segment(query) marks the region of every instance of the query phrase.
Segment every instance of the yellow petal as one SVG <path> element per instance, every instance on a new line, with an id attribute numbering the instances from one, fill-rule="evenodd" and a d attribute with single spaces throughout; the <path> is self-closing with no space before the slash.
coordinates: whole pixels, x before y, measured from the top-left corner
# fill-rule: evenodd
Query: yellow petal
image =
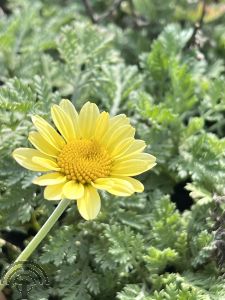
<path id="1" fill-rule="evenodd" d="M 64 197 L 63 196 L 62 190 L 65 183 L 59 183 L 61 184 L 47 186 L 44 191 L 44 198 L 48 200 L 60 200 Z"/>
<path id="2" fill-rule="evenodd" d="M 116 177 L 119 179 L 125 180 L 129 182 L 132 186 L 134 191 L 140 193 L 144 191 L 144 187 L 142 183 L 138 180 L 134 178 L 130 177 Z"/>
<path id="3" fill-rule="evenodd" d="M 82 108 L 79 115 L 79 127 L 81 131 L 81 134 L 83 138 L 90 138 L 94 135 L 96 123 L 99 115 L 99 110 L 96 104 L 88 102 L 82 107 Z"/>
<path id="4" fill-rule="evenodd" d="M 84 195 L 83 197 L 78 199 L 77 202 L 78 209 L 81 215 L 84 219 L 89 220 L 96 218 L 100 210 L 101 204 L 100 197 L 97 191 L 94 187 L 90 186 L 86 186 L 84 190 Z"/>
<path id="5" fill-rule="evenodd" d="M 134 190 L 133 186 L 129 181 L 118 178 L 114 178 L 110 177 L 111 178 L 101 178 L 97 179 L 94 183 L 91 184 L 96 188 L 105 190 L 112 194 L 120 196 L 129 196 L 134 193 L 135 190 Z"/>
<path id="6" fill-rule="evenodd" d="M 121 161 L 122 162 L 129 161 L 134 159 L 146 161 L 144 162 L 149 163 L 155 163 L 156 159 L 156 157 L 148 153 L 132 153 L 128 154 L 125 156 L 120 157 L 122 158 L 116 159 L 115 160 L 115 165 L 119 165 Z"/>
<path id="7" fill-rule="evenodd" d="M 113 180 L 112 182 L 111 178 L 99 178 L 97 179 L 93 182 L 91 183 L 93 187 L 97 188 L 95 189 L 107 190 L 113 186 Z"/>
<path id="8" fill-rule="evenodd" d="M 56 148 L 56 149 L 61 150 L 65 144 L 65 141 L 49 123 L 39 116 L 32 116 L 32 120 L 35 126 L 44 139 L 46 139 L 50 144 Z"/>
<path id="9" fill-rule="evenodd" d="M 111 118 L 110 121 L 110 127 L 116 127 L 126 125 L 130 124 L 129 123 L 129 118 L 127 118 L 125 114 L 121 114 L 117 115 Z"/>
<path id="10" fill-rule="evenodd" d="M 101 139 L 103 135 L 107 130 L 109 125 L 109 114 L 106 112 L 102 112 L 99 116 L 96 123 L 95 131 L 94 135 L 96 140 L 101 140 Z"/>
<path id="11" fill-rule="evenodd" d="M 113 159 L 116 157 L 121 155 L 121 154 L 125 152 L 130 145 L 135 139 L 133 137 L 129 137 L 119 142 L 110 150 L 110 154 Z"/>
<path id="12" fill-rule="evenodd" d="M 59 153 L 59 151 L 53 146 L 46 141 L 40 134 L 41 133 L 35 132 L 30 132 L 29 134 L 29 138 L 28 138 L 31 143 L 32 143 L 34 147 L 43 153 L 50 156 L 57 157 Z"/>
<path id="13" fill-rule="evenodd" d="M 53 105 L 51 109 L 52 118 L 57 128 L 62 135 L 66 141 L 72 140 L 76 138 L 76 134 L 75 129 L 71 120 L 69 116 L 65 113 L 61 107 L 57 105 Z"/>
<path id="14" fill-rule="evenodd" d="M 146 145 L 144 141 L 140 140 L 136 140 L 131 138 L 130 137 L 128 141 L 127 139 L 125 144 L 122 140 L 113 150 L 111 154 L 112 155 L 114 159 L 118 160 L 119 158 L 124 159 L 129 155 L 131 155 L 136 154 L 141 152 L 145 149 Z M 129 142 L 130 140 L 130 144 Z"/>
<path id="15" fill-rule="evenodd" d="M 120 141 L 125 139 L 129 137 L 133 137 L 135 133 L 135 129 L 131 126 L 129 125 L 125 125 L 116 129 L 112 135 L 108 137 L 108 143 L 107 141 L 106 146 L 109 150 L 114 148 Z"/>
<path id="16" fill-rule="evenodd" d="M 44 165 L 38 161 L 42 159 L 49 160 L 51 160 L 52 159 L 48 156 L 35 149 L 25 148 L 18 148 L 14 150 L 12 154 L 15 160 L 23 167 L 33 171 L 42 171 L 40 172 L 52 170 L 53 169 L 49 168 L 49 165 Z M 37 158 L 37 160 L 32 160 L 35 158 Z"/>
<path id="17" fill-rule="evenodd" d="M 133 159 L 129 160 L 128 160 L 120 162 L 118 164 L 113 166 L 111 173 L 112 176 L 134 176 L 142 173 L 154 167 L 156 164 L 157 163 L 153 162 L 150 163 L 143 160 Z"/>
<path id="18" fill-rule="evenodd" d="M 63 193 L 67 199 L 78 199 L 82 197 L 83 197 L 84 193 L 84 187 L 81 183 L 77 183 L 73 181 L 70 181 L 66 183 L 63 188 Z"/>
<path id="19" fill-rule="evenodd" d="M 38 157 L 39 156 L 36 156 L 32 157 L 32 162 L 36 163 L 41 166 L 44 167 L 49 170 L 60 171 L 60 169 L 57 164 L 56 162 L 51 160 L 50 157 L 46 158 Z"/>
<path id="20" fill-rule="evenodd" d="M 112 123 L 112 120 L 110 120 L 110 123 L 108 129 L 102 137 L 100 141 L 103 145 L 106 144 L 110 143 L 111 139 L 114 139 L 115 137 L 115 133 L 119 134 L 122 131 L 127 128 L 129 128 L 127 133 L 128 135 L 123 138 L 133 137 L 135 131 L 133 127 L 129 125 L 127 121 L 125 120 L 128 118 L 124 118 L 122 114 L 122 116 Z M 113 119 L 116 118 L 115 116 Z M 118 117 L 121 115 L 117 116 Z"/>
<path id="21" fill-rule="evenodd" d="M 76 138 L 79 138 L 80 136 L 79 124 L 78 119 L 78 114 L 74 106 L 69 100 L 65 99 L 63 99 L 59 104 L 60 106 L 69 117 L 73 125 L 74 131 L 76 135 Z"/>
<path id="22" fill-rule="evenodd" d="M 57 184 L 66 182 L 66 176 L 64 176 L 60 173 L 54 172 L 55 173 L 51 173 L 45 174 L 34 179 L 32 182 L 35 184 L 43 186 L 48 185 L 57 185 Z"/>

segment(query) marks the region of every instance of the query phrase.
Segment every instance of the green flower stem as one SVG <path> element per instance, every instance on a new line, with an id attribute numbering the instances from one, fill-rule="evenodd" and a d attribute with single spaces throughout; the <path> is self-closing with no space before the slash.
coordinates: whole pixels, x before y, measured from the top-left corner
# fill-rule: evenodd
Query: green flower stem
<path id="1" fill-rule="evenodd" d="M 22 262 L 26 261 L 29 257 L 31 255 L 41 242 L 46 236 L 58 219 L 66 209 L 70 202 L 70 200 L 61 200 L 57 207 L 56 208 L 42 227 L 38 232 L 36 235 L 22 252 L 15 261 L 15 263 L 18 262 Z M 0 291 L 7 285 L 7 281 L 10 275 L 17 269 L 21 266 L 20 264 L 16 264 L 11 267 L 4 276 L 3 280 L 0 284 Z"/>

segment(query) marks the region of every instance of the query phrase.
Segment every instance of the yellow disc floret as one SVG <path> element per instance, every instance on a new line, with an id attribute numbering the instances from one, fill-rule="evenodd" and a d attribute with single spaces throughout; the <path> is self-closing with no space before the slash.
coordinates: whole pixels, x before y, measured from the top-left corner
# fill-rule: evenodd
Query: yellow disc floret
<path id="1" fill-rule="evenodd" d="M 74 180 L 83 184 L 88 183 L 94 181 L 98 178 L 109 177 L 112 164 L 112 160 L 107 152 L 97 141 L 90 139 L 77 139 L 69 142 L 64 146 L 57 159 L 59 167 L 61 168 L 61 173 L 65 174 L 69 180 Z"/>

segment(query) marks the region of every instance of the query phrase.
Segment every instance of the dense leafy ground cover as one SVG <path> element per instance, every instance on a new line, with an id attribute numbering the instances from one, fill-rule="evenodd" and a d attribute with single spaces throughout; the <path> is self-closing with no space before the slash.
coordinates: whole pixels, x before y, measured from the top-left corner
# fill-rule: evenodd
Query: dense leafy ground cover
<path id="1" fill-rule="evenodd" d="M 33 288 L 30 294 L 30 299 L 99 300 L 109 299 L 130 300 L 225 300 L 224 260 L 225 256 L 224 206 L 225 162 L 225 104 L 224 71 L 225 43 L 225 1 L 146 0 L 102 1 L 46 1 L 13 0 L 1 2 L 0 21 L 0 201 L 1 254 L 0 259 L 2 272 L 10 265 L 52 212 L 57 202 L 43 200 L 43 189 L 30 183 L 36 174 L 23 169 L 12 159 L 11 154 L 14 148 L 30 146 L 27 140 L 28 133 L 33 127 L 30 116 L 37 113 L 50 121 L 50 106 L 67 97 L 79 108 L 88 100 L 95 102 L 102 110 L 127 114 L 137 129 L 137 137 L 147 141 L 149 151 L 157 157 L 157 167 L 139 177 L 145 186 L 145 192 L 128 198 L 116 197 L 104 193 L 101 213 L 95 221 L 84 221 L 78 213 L 74 201 L 32 257 L 32 260 L 41 265 L 49 277 L 50 285 L 44 289 L 39 287 Z M 19 299 L 17 288 L 5 289 L 9 299 Z"/>

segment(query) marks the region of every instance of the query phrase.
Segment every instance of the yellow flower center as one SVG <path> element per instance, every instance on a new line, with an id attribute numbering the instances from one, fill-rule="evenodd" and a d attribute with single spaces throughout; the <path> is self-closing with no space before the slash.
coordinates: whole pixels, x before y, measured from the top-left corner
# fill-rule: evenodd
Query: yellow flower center
<path id="1" fill-rule="evenodd" d="M 110 157 L 106 150 L 95 140 L 79 139 L 67 143 L 63 148 L 61 152 L 58 157 L 58 164 L 61 169 L 61 172 L 66 174 L 68 180 L 74 180 L 83 184 L 88 183 L 97 179 L 100 178 L 109 176 L 112 164 Z"/>

